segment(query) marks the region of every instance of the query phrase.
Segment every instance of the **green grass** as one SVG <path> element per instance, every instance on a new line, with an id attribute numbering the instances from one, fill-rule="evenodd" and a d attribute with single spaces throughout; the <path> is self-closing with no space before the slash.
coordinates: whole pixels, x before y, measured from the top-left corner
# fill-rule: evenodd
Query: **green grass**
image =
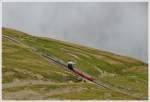
<path id="1" fill-rule="evenodd" d="M 111 53 L 112 52 L 101 51 L 96 49 L 57 40 L 48 38 L 32 36 L 25 33 L 13 29 L 7 28 L 3 28 L 2 31 L 3 34 L 14 38 L 20 41 L 26 45 L 24 45 L 15 43 L 7 39 L 2 39 L 2 67 L 3 65 L 2 72 L 3 70 L 2 77 L 2 84 L 8 84 L 17 80 L 43 80 L 43 81 L 47 80 L 52 81 L 58 83 L 68 83 L 68 87 L 67 85 L 62 86 L 58 85 L 36 85 L 30 86 L 16 87 L 9 89 L 3 89 L 3 92 L 7 94 L 8 93 L 29 89 L 41 93 L 48 92 L 48 90 L 53 90 L 61 88 L 73 87 L 76 89 L 80 88 L 83 89 L 81 92 L 77 92 L 71 91 L 69 93 L 59 94 L 60 95 L 45 96 L 45 99 L 49 99 L 53 98 L 60 99 L 136 99 L 136 98 L 106 89 L 98 88 L 94 85 L 88 86 L 92 84 L 86 83 L 82 83 L 78 80 L 77 76 L 70 72 L 66 70 L 59 65 L 53 62 L 49 62 L 37 54 L 37 52 L 41 52 L 57 58 L 62 60 L 67 63 L 70 60 L 76 62 L 76 67 L 87 73 L 92 76 L 98 81 L 102 81 L 107 84 L 111 84 L 115 87 L 124 86 L 122 87 L 130 89 L 134 91 L 144 95 L 138 99 L 143 99 L 147 98 L 148 82 L 148 65 L 138 60 L 132 58 Z M 105 93 L 111 93 L 112 96 L 106 97 Z M 35 53 L 30 47 L 31 47 L 38 49 Z M 109 75 L 114 74 L 114 77 Z M 102 72 L 98 71 L 101 70 Z"/>

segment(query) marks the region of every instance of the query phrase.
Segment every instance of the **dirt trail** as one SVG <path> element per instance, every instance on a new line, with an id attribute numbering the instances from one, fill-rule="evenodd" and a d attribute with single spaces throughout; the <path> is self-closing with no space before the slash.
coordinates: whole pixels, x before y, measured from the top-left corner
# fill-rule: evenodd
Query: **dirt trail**
<path id="1" fill-rule="evenodd" d="M 6 100 L 4 99 L 11 100 L 35 100 L 40 99 L 38 100 L 43 99 L 44 99 L 44 95 L 41 95 L 41 94 L 31 90 L 23 90 L 15 92 L 3 93 L 3 99 Z"/>
<path id="2" fill-rule="evenodd" d="M 65 82 L 66 83 L 59 83 L 55 82 L 48 80 L 50 81 L 36 80 L 15 80 L 15 81 L 8 83 L 3 84 L 2 88 L 4 89 L 8 88 L 19 87 L 25 86 L 36 85 L 65 85 L 69 84 Z"/>
<path id="3" fill-rule="evenodd" d="M 57 95 L 68 93 L 73 92 L 80 92 L 85 89 L 80 88 L 76 89 L 78 88 L 60 88 L 58 89 L 49 90 L 48 92 L 43 92 L 45 93 L 41 92 L 41 93 L 37 91 L 29 89 L 20 90 L 16 92 L 3 93 L 3 99 L 12 100 L 12 99 L 19 100 L 33 100 L 40 99 L 38 100 L 47 99 L 52 96 Z"/>
<path id="4" fill-rule="evenodd" d="M 82 88 L 59 88 L 61 89 L 56 89 L 51 91 L 46 94 L 48 96 L 59 95 L 60 94 L 72 92 L 80 92 L 84 89 Z"/>

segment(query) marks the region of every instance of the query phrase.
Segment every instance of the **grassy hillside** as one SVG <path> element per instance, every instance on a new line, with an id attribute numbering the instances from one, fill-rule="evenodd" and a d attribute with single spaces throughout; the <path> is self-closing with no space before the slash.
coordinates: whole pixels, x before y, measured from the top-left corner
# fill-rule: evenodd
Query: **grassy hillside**
<path id="1" fill-rule="evenodd" d="M 26 99 L 24 100 L 33 99 L 79 99 L 98 99 L 102 100 L 107 99 L 147 99 L 148 89 L 148 65 L 138 60 L 132 58 L 114 54 L 109 52 L 102 51 L 95 49 L 75 44 L 69 43 L 48 38 L 37 37 L 29 35 L 25 33 L 12 29 L 6 28 L 2 28 L 2 34 L 10 37 L 16 39 L 22 43 L 17 43 L 9 39 L 3 37 L 2 44 L 2 71 L 3 71 L 2 75 L 3 95 L 3 99 Z M 131 96 L 120 92 L 116 92 L 115 90 L 107 89 L 100 87 L 96 86 L 96 85 L 89 82 L 84 82 L 79 80 L 78 76 L 68 71 L 61 66 L 57 64 L 52 61 L 50 62 L 38 55 L 37 52 L 41 52 L 57 58 L 65 62 L 72 61 L 76 62 L 78 68 L 92 76 L 99 82 L 111 85 L 113 87 L 122 88 L 126 90 L 129 90 L 135 94 L 135 96 Z M 31 47 L 37 49 L 35 52 Z"/>

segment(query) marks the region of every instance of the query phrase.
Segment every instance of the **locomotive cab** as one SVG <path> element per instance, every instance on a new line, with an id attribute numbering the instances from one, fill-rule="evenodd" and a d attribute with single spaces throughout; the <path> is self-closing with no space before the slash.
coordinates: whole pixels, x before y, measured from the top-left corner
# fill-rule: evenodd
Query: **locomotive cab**
<path id="1" fill-rule="evenodd" d="M 70 61 L 69 60 L 68 64 L 67 64 L 69 69 L 72 70 L 74 69 L 75 65 L 75 63 Z"/>

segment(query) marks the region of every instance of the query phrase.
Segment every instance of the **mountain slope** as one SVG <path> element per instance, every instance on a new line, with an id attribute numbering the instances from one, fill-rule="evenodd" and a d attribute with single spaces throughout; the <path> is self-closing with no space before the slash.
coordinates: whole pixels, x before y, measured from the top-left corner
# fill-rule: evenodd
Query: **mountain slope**
<path id="1" fill-rule="evenodd" d="M 147 99 L 148 89 L 148 68 L 147 64 L 132 58 L 127 57 L 114 54 L 109 52 L 101 51 L 91 48 L 75 44 L 69 43 L 48 38 L 37 37 L 29 35 L 25 33 L 12 29 L 7 28 L 3 28 L 2 31 L 3 35 L 8 36 L 15 39 L 22 43 L 18 43 L 12 40 L 7 38 L 3 38 L 2 45 L 2 57 L 3 61 L 2 66 L 3 95 L 3 99 Z M 71 72 L 65 69 L 61 65 L 57 64 L 52 61 L 48 61 L 36 53 L 41 53 L 41 52 L 57 58 L 65 62 L 72 61 L 76 62 L 78 68 L 87 73 L 95 78 L 97 82 L 105 83 L 106 84 L 111 85 L 112 89 L 106 89 L 102 87 L 99 87 L 89 82 L 84 82 L 80 80 L 78 76 Z M 134 96 L 113 90 L 115 88 L 124 89 L 129 93 L 134 94 Z M 36 50 L 30 49 L 35 48 Z"/>

